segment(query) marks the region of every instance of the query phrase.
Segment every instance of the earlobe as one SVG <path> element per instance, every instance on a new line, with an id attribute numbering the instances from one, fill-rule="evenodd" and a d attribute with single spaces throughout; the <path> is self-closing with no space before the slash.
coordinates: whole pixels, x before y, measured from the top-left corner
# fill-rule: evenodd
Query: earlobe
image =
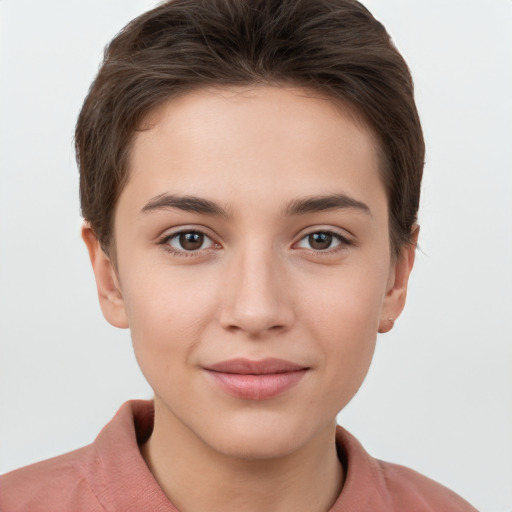
<path id="1" fill-rule="evenodd" d="M 393 327 L 396 320 L 401 313 L 405 305 L 409 278 L 411 272 L 414 264 L 418 236 L 419 234 L 419 226 L 415 225 L 413 229 L 411 244 L 403 246 L 390 272 L 390 280 L 384 301 L 378 329 L 378 333 L 385 333 L 390 331 Z"/>
<path id="2" fill-rule="evenodd" d="M 394 325 L 395 319 L 388 317 L 388 318 L 380 320 L 378 331 L 380 333 L 386 333 L 390 331 L 392 329 Z"/>
<path id="3" fill-rule="evenodd" d="M 104 316 L 109 323 L 116 327 L 123 328 L 128 328 L 129 325 L 124 302 L 117 275 L 113 263 L 101 247 L 95 233 L 94 232 L 87 221 L 84 221 L 81 232 L 83 241 L 86 245 L 95 277 L 100 305 Z"/>

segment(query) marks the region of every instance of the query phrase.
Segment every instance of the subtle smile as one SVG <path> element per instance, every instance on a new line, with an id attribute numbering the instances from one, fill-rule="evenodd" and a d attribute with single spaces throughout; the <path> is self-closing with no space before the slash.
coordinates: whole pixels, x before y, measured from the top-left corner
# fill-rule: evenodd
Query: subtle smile
<path id="1" fill-rule="evenodd" d="M 309 368 L 287 361 L 279 359 L 267 359 L 259 361 L 253 361 L 246 359 L 233 359 L 208 366 L 204 369 L 220 387 L 224 391 L 238 398 L 253 400 L 263 400 L 272 398 L 283 393 L 300 382 Z"/>

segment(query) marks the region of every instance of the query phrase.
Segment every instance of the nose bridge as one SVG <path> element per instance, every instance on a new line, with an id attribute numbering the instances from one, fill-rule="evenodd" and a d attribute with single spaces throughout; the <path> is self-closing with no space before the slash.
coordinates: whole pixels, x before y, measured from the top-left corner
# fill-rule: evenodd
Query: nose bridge
<path id="1" fill-rule="evenodd" d="M 221 318 L 221 322 L 225 328 L 244 331 L 253 336 L 260 334 L 271 329 L 284 329 L 289 326 L 293 319 L 293 309 L 287 293 L 285 264 L 269 244 L 265 245 L 259 243 L 255 240 L 251 240 L 238 250 L 232 257 L 227 269 L 227 280 L 223 295 Z"/>

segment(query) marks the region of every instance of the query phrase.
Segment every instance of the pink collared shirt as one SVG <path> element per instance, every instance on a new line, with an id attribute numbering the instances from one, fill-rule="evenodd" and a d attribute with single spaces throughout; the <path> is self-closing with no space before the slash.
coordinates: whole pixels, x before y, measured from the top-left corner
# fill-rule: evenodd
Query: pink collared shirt
<path id="1" fill-rule="evenodd" d="M 139 445 L 147 440 L 152 431 L 154 410 L 152 401 L 133 400 L 125 403 L 110 422 L 106 425 L 92 444 L 69 453 L 10 472 L 0 477 L 0 512 L 140 512 L 146 510 L 153 512 L 178 512 L 159 486 L 147 466 L 139 450 Z M 347 472 L 342 492 L 329 512 L 477 512 L 472 506 L 452 491 L 408 468 L 380 461 L 371 457 L 354 437 L 339 426 L 335 437 L 339 453 L 343 453 L 346 460 Z"/>

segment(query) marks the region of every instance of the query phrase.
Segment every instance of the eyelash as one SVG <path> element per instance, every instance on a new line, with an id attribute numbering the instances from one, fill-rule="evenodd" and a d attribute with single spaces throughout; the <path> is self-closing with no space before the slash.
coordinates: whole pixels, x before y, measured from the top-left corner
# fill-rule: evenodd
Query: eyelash
<path id="1" fill-rule="evenodd" d="M 196 229 L 188 229 L 168 234 L 159 239 L 157 243 L 166 251 L 175 256 L 182 257 L 191 257 L 196 256 L 202 251 L 209 251 L 218 249 L 221 245 L 217 243 L 208 235 L 203 231 Z M 294 245 L 296 245 L 311 236 L 317 234 L 329 235 L 338 242 L 338 245 L 321 250 L 316 250 L 312 248 L 306 249 L 313 252 L 316 255 L 329 255 L 346 249 L 356 244 L 342 234 L 335 231 L 326 229 L 327 230 L 317 230 L 309 232 L 303 235 Z M 177 250 L 172 247 L 169 242 L 184 234 L 196 234 L 201 235 L 210 240 L 215 247 L 187 251 L 186 249 Z"/>
<path id="2" fill-rule="evenodd" d="M 294 245 L 298 244 L 305 240 L 312 235 L 319 235 L 319 234 L 331 236 L 333 240 L 339 243 L 333 247 L 329 247 L 325 249 L 320 249 L 316 250 L 312 248 L 303 248 L 318 257 L 330 256 L 339 252 L 347 249 L 355 245 L 355 242 L 338 232 L 330 229 L 317 229 L 304 234 Z"/>
<path id="3" fill-rule="evenodd" d="M 200 252 L 205 250 L 209 251 L 214 250 L 221 245 L 217 243 L 208 235 L 205 232 L 198 229 L 184 229 L 164 236 L 158 240 L 157 244 L 162 247 L 165 251 L 170 253 L 174 256 L 183 257 L 190 257 L 197 256 Z M 206 249 L 200 249 L 187 251 L 186 249 L 178 250 L 172 247 L 169 242 L 184 234 L 196 234 L 204 236 L 207 239 L 211 241 L 214 247 L 210 247 Z"/>

